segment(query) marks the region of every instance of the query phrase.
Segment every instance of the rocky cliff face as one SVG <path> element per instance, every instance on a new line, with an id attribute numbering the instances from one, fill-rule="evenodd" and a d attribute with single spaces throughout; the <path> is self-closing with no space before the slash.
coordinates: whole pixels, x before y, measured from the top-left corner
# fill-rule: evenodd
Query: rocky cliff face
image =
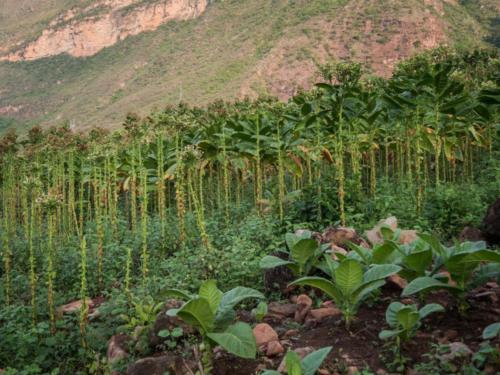
<path id="1" fill-rule="evenodd" d="M 17 46 L 11 47 L 11 52 L 0 57 L 0 61 L 12 61 L 33 60 L 45 57 L 66 53 L 76 57 L 90 56 L 95 54 L 104 48 L 111 46 L 129 36 L 138 34 L 145 31 L 153 31 L 165 22 L 172 20 L 184 20 L 196 18 L 204 12 L 208 4 L 208 0 L 153 0 L 146 2 L 138 0 L 102 0 L 83 10 L 71 10 L 53 20 L 38 38 L 24 46 Z"/>

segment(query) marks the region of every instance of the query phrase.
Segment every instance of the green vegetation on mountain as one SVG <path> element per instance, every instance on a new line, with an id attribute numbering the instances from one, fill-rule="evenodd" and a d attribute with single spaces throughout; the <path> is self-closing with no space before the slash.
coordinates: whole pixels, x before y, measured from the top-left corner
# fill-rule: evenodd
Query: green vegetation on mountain
<path id="1" fill-rule="evenodd" d="M 19 129 L 36 124 L 55 125 L 67 122 L 74 123 L 77 129 L 86 130 L 94 126 L 117 127 L 127 110 L 146 114 L 150 110 L 183 101 L 201 106 L 217 99 L 231 99 L 247 95 L 277 95 L 283 98 L 289 97 L 301 86 L 309 87 L 315 82 L 316 64 L 335 59 L 354 58 L 379 73 L 390 74 L 393 59 L 405 58 L 417 51 L 443 42 L 465 48 L 484 45 L 490 31 L 486 20 L 476 18 L 475 7 L 451 1 L 434 0 L 388 1 L 333 0 L 241 0 L 213 1 L 199 18 L 187 21 L 172 21 L 153 31 L 130 37 L 89 57 L 81 58 L 60 55 L 33 61 L 15 62 L 0 62 L 0 116 L 16 118 Z M 8 1 L 0 14 L 0 40 L 33 41 L 55 16 L 75 5 L 76 12 L 90 2 L 60 1 Z M 488 14 L 495 15 L 495 7 L 489 7 Z M 384 53 L 391 53 L 388 63 Z M 405 32 L 403 39 L 397 36 Z"/>

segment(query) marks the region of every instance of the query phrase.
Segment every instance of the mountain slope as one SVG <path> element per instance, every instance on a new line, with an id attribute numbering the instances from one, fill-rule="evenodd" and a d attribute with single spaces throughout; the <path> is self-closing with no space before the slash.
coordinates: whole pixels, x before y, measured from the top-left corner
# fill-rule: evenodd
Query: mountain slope
<path id="1" fill-rule="evenodd" d="M 434 47 L 442 43 L 467 47 L 484 45 L 483 39 L 488 36 L 488 26 L 473 15 L 467 7 L 454 0 L 409 0 L 405 1 L 351 0 L 227 0 L 212 2 L 196 16 L 162 23 L 153 30 L 117 39 L 116 43 L 89 56 L 77 57 L 61 54 L 29 61 L 0 61 L 0 126 L 41 124 L 47 125 L 70 121 L 83 130 L 96 126 L 112 127 L 120 124 L 127 110 L 145 113 L 153 108 L 182 100 L 198 106 L 219 98 L 229 99 L 246 95 L 272 94 L 284 99 L 291 95 L 300 87 L 309 87 L 316 79 L 316 64 L 336 58 L 352 58 L 367 64 L 375 74 L 388 75 L 396 61 L 422 49 Z M 104 6 L 85 14 L 91 1 L 40 0 L 46 7 L 35 11 L 39 16 L 32 19 L 33 25 L 16 28 L 14 22 L 3 24 L 6 15 L 2 12 L 0 32 L 9 47 L 0 52 L 4 56 L 37 40 L 50 25 L 56 25 L 72 6 L 74 22 L 91 17 L 106 17 L 113 12 L 112 8 Z M 111 3 L 133 1 L 125 9 L 135 9 L 157 0 L 106 0 Z M 13 0 L 6 0 L 12 9 L 17 9 Z M 37 3 L 25 0 L 18 4 Z M 192 4 L 200 0 L 184 0 Z"/>

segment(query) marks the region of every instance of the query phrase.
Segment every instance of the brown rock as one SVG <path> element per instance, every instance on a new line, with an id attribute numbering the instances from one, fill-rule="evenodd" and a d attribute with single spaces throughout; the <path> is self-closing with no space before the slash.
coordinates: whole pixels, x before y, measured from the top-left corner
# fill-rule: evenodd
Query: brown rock
<path id="1" fill-rule="evenodd" d="M 128 366 L 126 374 L 129 375 L 164 375 L 165 373 L 182 374 L 183 372 L 183 367 L 182 358 L 169 354 L 156 357 L 150 357 L 141 359 L 132 364 Z"/>
<path id="2" fill-rule="evenodd" d="M 80 311 L 81 307 L 82 309 L 83 301 L 81 300 L 76 300 L 64 305 L 57 308 L 57 314 L 58 316 L 62 316 L 64 314 L 72 314 Z M 86 302 L 86 303 L 90 310 L 93 306 L 93 303 L 92 299 L 88 298 L 87 297 Z"/>
<path id="3" fill-rule="evenodd" d="M 320 321 L 327 318 L 341 316 L 342 314 L 341 310 L 335 307 L 327 307 L 325 308 L 313 309 L 309 311 L 308 318 L 310 317 L 311 318 L 315 320 Z"/>
<path id="4" fill-rule="evenodd" d="M 306 356 L 314 351 L 314 348 L 310 347 L 301 347 L 303 348 L 298 348 L 293 350 L 299 357 L 299 358 L 303 359 Z M 277 371 L 281 373 L 282 373 L 285 371 L 286 367 L 285 362 L 285 360 L 284 357 L 280 364 Z"/>
<path id="5" fill-rule="evenodd" d="M 387 279 L 388 282 L 396 286 L 401 289 L 403 289 L 408 285 L 407 281 L 400 276 L 396 274 L 389 276 Z"/>
<path id="6" fill-rule="evenodd" d="M 494 365 L 486 365 L 483 371 L 484 375 L 493 375 L 498 374 L 497 369 Z"/>
<path id="7" fill-rule="evenodd" d="M 359 373 L 359 371 L 357 367 L 355 366 L 349 366 L 347 369 L 347 375 L 355 375 Z"/>
<path id="8" fill-rule="evenodd" d="M 253 332 L 258 347 L 265 345 L 273 341 L 278 341 L 278 335 L 276 332 L 269 324 L 265 323 L 259 323 L 254 327 Z"/>
<path id="9" fill-rule="evenodd" d="M 318 372 L 319 375 L 330 375 L 330 372 L 326 369 L 319 369 Z"/>
<path id="10" fill-rule="evenodd" d="M 485 240 L 483 234 L 479 229 L 469 226 L 465 226 L 460 233 L 458 237 L 459 241 L 461 242 L 470 241 L 474 242 L 479 241 L 483 241 Z"/>
<path id="11" fill-rule="evenodd" d="M 297 297 L 296 304 L 300 305 L 304 305 L 309 307 L 312 306 L 313 301 L 312 300 L 310 297 L 304 294 L 302 294 Z"/>
<path id="12" fill-rule="evenodd" d="M 277 341 L 272 341 L 267 344 L 267 348 L 266 353 L 267 356 L 271 357 L 284 353 L 284 349 L 280 342 L 276 340 Z"/>
<path id="13" fill-rule="evenodd" d="M 458 336 L 459 335 L 457 331 L 452 329 L 450 329 L 445 332 L 445 337 L 446 337 L 448 341 L 454 341 Z"/>
<path id="14" fill-rule="evenodd" d="M 271 302 L 268 306 L 268 315 L 271 315 L 284 318 L 287 317 L 293 317 L 298 308 L 299 307 L 295 304 L 289 303 L 285 304 L 281 304 L 276 302 Z"/>
<path id="15" fill-rule="evenodd" d="M 108 343 L 107 354 L 108 363 L 111 364 L 120 360 L 128 357 L 127 347 L 129 342 L 131 338 L 128 335 L 122 334 L 112 336 Z"/>
<path id="16" fill-rule="evenodd" d="M 298 306 L 294 316 L 294 320 L 299 323 L 302 323 L 305 319 L 308 313 L 311 309 L 312 303 L 312 301 L 310 297 L 304 294 L 297 296 L 297 300 L 296 302 Z"/>
<path id="17" fill-rule="evenodd" d="M 330 243 L 333 250 L 340 249 L 344 250 L 348 248 L 348 242 L 352 242 L 356 244 L 361 246 L 368 247 L 366 243 L 356 232 L 353 228 L 345 227 L 328 227 L 323 233 L 321 237 L 321 243 Z"/>
<path id="18" fill-rule="evenodd" d="M 283 336 L 284 339 L 287 339 L 291 337 L 297 336 L 299 334 L 299 330 L 295 329 L 291 329 L 287 331 L 286 331 Z"/>

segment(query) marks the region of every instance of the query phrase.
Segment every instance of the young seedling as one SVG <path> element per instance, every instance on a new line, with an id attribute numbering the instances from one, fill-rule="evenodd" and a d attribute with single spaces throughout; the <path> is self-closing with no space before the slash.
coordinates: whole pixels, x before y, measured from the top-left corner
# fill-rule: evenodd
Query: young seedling
<path id="1" fill-rule="evenodd" d="M 419 310 L 416 305 L 406 305 L 399 302 L 392 302 L 386 310 L 386 320 L 388 324 L 392 329 L 390 330 L 384 330 L 379 333 L 379 338 L 383 340 L 389 339 L 395 337 L 404 341 L 409 340 L 415 333 L 421 325 L 421 321 L 430 314 L 436 312 L 442 312 L 445 310 L 443 306 L 434 303 L 425 305 L 424 307 Z"/>
<path id="2" fill-rule="evenodd" d="M 239 357 L 253 359 L 256 355 L 256 342 L 251 328 L 247 323 L 239 322 L 232 324 L 236 317 L 235 306 L 246 299 L 265 299 L 264 295 L 254 289 L 242 287 L 237 287 L 225 293 L 218 289 L 215 280 L 209 280 L 201 284 L 198 295 L 192 295 L 184 291 L 173 289 L 167 290 L 165 294 L 188 301 L 181 308 L 168 310 L 167 315 L 180 317 L 185 323 L 196 327 L 202 336 L 203 344 L 199 346 L 199 352 L 203 352 L 202 365 L 206 373 L 210 373 L 212 366 L 212 349 L 215 345 L 219 345 L 230 353 Z"/>
<path id="3" fill-rule="evenodd" d="M 416 332 L 421 325 L 421 322 L 425 317 L 434 312 L 443 312 L 444 308 L 438 304 L 428 304 L 419 310 L 416 305 L 405 305 L 399 302 L 392 302 L 386 310 L 386 320 L 388 324 L 392 329 L 390 330 L 382 330 L 379 334 L 379 339 L 387 340 L 395 337 L 395 346 L 393 349 L 395 356 L 395 363 L 399 364 L 403 368 L 406 361 L 401 352 L 401 341 L 408 341 Z"/>
<path id="4" fill-rule="evenodd" d="M 286 354 L 285 359 L 285 365 L 287 374 L 292 375 L 314 375 L 328 355 L 333 347 L 326 347 L 310 353 L 301 360 L 297 353 L 290 351 Z M 262 375 L 279 375 L 280 372 L 273 370 L 267 370 L 262 373 Z"/>

